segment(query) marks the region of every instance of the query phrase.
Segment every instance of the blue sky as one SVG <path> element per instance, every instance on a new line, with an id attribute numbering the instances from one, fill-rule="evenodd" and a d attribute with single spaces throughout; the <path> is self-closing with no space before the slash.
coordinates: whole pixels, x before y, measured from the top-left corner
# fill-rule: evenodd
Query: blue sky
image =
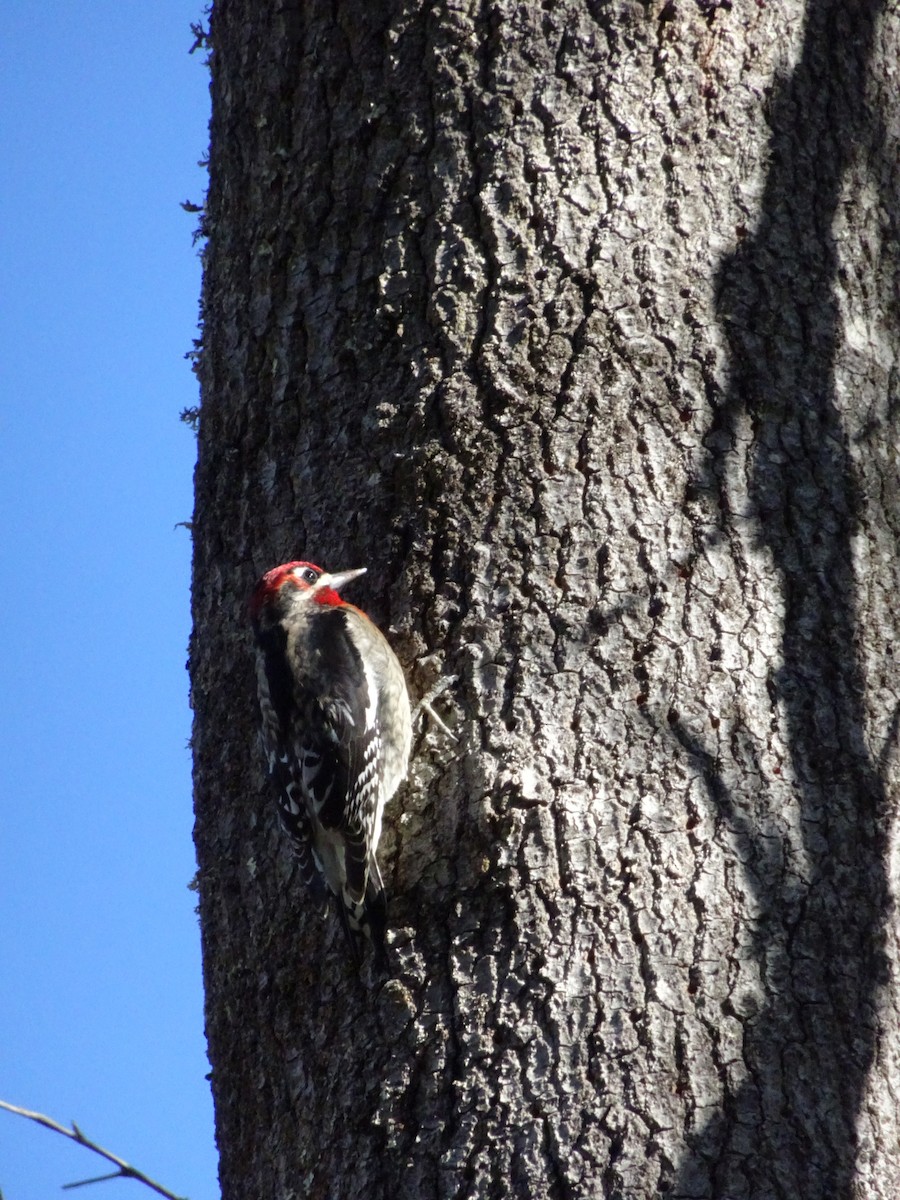
<path id="1" fill-rule="evenodd" d="M 203 0 L 3 1 L 0 22 L 0 460 L 3 702 L 0 715 L 0 1098 L 79 1124 L 84 1132 L 190 1200 L 218 1196 L 203 1024 L 199 934 L 189 882 L 194 874 L 186 662 L 189 627 L 190 537 L 177 523 L 191 518 L 194 436 L 178 413 L 197 402 L 197 387 L 185 357 L 195 335 L 201 269 L 191 237 L 197 218 L 182 211 L 180 201 L 203 199 L 209 84 L 202 51 L 190 56 L 190 23 L 203 17 Z M 103 1161 L 55 1134 L 0 1111 L 0 1186 L 5 1200 L 44 1200 L 68 1182 L 104 1172 Z M 133 1181 L 117 1180 L 74 1194 L 112 1200 L 153 1194 Z"/>

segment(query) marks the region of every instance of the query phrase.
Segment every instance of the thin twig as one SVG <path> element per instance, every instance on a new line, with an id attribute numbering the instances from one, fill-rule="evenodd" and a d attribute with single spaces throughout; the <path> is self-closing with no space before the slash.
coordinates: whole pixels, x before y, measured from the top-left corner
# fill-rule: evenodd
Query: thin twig
<path id="1" fill-rule="evenodd" d="M 73 1121 L 71 1130 L 45 1115 L 22 1108 L 0 1100 L 0 1108 L 33 1121 L 70 1139 L 99 1155 L 119 1168 L 115 1173 L 62 1186 L 66 1188 L 72 1188 L 112 1178 L 132 1178 L 144 1184 L 169 1200 L 185 1200 L 153 1180 L 121 1158 L 103 1148 L 84 1135 Z"/>
<path id="2" fill-rule="evenodd" d="M 91 1184 L 121 1177 L 121 1172 L 117 1171 L 112 1173 L 62 1185 L 62 1190 L 70 1190 Z"/>

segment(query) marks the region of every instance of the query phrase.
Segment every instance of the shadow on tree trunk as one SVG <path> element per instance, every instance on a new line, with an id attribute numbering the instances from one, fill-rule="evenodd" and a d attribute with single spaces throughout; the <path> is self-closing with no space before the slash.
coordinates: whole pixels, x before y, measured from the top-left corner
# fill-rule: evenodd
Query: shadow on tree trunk
<path id="1" fill-rule="evenodd" d="M 781 663 L 768 685 L 788 732 L 805 862 L 799 876 L 780 874 L 781 885 L 758 896 L 762 915 L 754 944 L 766 992 L 763 1007 L 744 1024 L 745 1081 L 695 1135 L 673 1190 L 681 1197 L 795 1196 L 841 1198 L 853 1194 L 857 1120 L 875 1048 L 878 992 L 885 981 L 884 928 L 888 903 L 883 827 L 884 787 L 865 742 L 863 682 L 857 647 L 857 607 L 851 543 L 858 521 L 860 496 L 833 378 L 838 322 L 834 286 L 839 263 L 831 230 L 846 170 L 866 133 L 865 80 L 881 5 L 873 0 L 850 3 L 823 0 L 809 5 L 801 59 L 770 99 L 770 159 L 758 227 L 721 267 L 717 309 L 728 341 L 731 371 L 727 397 L 710 430 L 733 438 L 738 420 L 748 418 L 752 429 L 750 496 L 759 536 L 780 575 L 784 618 Z M 710 803 L 733 832 L 748 832 L 710 757 L 682 733 L 682 742 L 701 763 Z M 708 481 L 726 508 L 725 465 L 711 461 Z M 774 848 L 757 831 L 753 847 L 763 864 Z"/>

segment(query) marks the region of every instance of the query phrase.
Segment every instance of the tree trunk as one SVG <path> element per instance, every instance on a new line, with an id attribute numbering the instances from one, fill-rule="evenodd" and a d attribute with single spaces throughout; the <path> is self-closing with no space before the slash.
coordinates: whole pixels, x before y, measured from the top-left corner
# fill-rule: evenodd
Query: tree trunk
<path id="1" fill-rule="evenodd" d="M 218 0 L 211 21 L 213 107 L 195 537 L 193 677 L 197 827 L 209 1042 L 225 1200 L 658 1197 L 894 1197 L 900 1193 L 891 813 L 897 786 L 898 502 L 898 13 L 870 0 L 718 4 L 715 0 L 408 3 Z M 418 696 L 440 675 L 456 680 L 438 704 L 460 740 L 420 727 L 410 778 L 389 811 L 380 855 L 388 893 L 390 980 L 352 969 L 337 921 L 313 910 L 294 876 L 259 753 L 246 597 L 261 571 L 298 556 L 334 569 L 369 565 L 351 594 L 387 630 Z"/>

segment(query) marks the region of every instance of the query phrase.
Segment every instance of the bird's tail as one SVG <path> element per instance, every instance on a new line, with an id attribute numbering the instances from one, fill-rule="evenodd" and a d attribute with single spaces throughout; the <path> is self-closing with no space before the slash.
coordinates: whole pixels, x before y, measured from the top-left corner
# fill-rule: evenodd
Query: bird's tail
<path id="1" fill-rule="evenodd" d="M 368 939 L 372 946 L 375 968 L 384 973 L 388 967 L 385 940 L 387 912 L 385 889 L 377 863 L 374 859 L 370 862 L 365 885 L 365 893 L 362 899 L 354 899 L 346 889 L 337 900 L 340 918 L 356 965 L 361 964 L 361 935 Z"/>

